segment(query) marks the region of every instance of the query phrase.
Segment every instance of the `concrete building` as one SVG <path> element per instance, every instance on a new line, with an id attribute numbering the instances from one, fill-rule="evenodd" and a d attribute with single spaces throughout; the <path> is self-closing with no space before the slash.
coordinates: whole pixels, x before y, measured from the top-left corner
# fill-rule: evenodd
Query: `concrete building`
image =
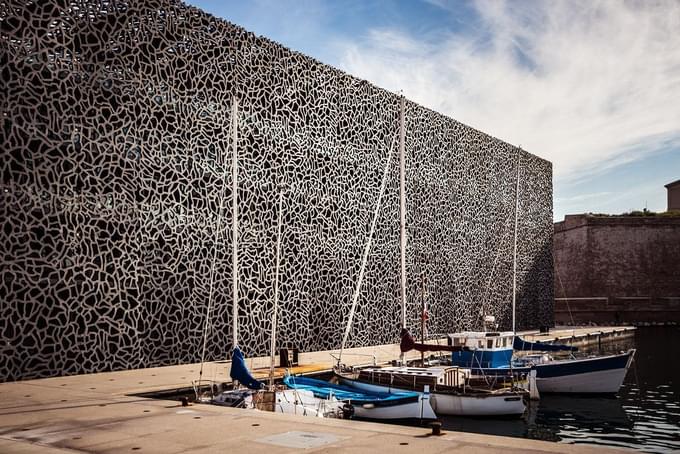
<path id="1" fill-rule="evenodd" d="M 680 211 L 680 179 L 670 183 L 664 186 L 667 188 L 667 211 L 671 211 L 676 210 Z"/>
<path id="2" fill-rule="evenodd" d="M 387 162 L 391 162 L 349 346 L 377 345 L 396 341 L 401 323 L 399 243 L 399 189 L 400 97 L 178 1 L 110 2 L 11 1 L 2 13 L 2 98 L 0 222 L 0 332 L 0 380 L 188 363 L 199 360 L 204 330 L 208 335 L 206 359 L 229 357 L 235 311 L 240 329 L 239 344 L 249 356 L 267 353 L 273 300 L 278 184 L 289 186 L 284 202 L 278 344 L 310 351 L 339 348 Z M 408 245 L 408 325 L 418 325 L 421 274 L 427 278 L 431 334 L 479 326 L 481 312 L 496 316 L 502 328 L 510 328 L 515 197 L 519 197 L 519 276 L 518 329 L 551 325 L 553 315 L 551 163 L 408 100 L 404 103 Z M 232 266 L 232 201 L 239 210 L 238 272 Z M 238 181 L 232 181 L 233 149 L 237 149 Z M 518 165 L 522 182 L 516 195 Z M 233 292 L 232 276 L 240 283 Z"/>
<path id="3" fill-rule="evenodd" d="M 555 324 L 594 323 L 599 324 L 680 322 L 680 218 L 659 216 L 631 217 L 580 215 L 568 215 L 563 222 L 555 223 L 554 242 L 555 286 Z"/>

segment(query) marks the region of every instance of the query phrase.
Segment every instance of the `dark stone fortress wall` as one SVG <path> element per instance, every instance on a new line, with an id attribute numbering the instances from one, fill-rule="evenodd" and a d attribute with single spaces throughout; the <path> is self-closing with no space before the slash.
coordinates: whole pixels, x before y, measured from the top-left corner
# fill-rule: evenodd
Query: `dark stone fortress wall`
<path id="1" fill-rule="evenodd" d="M 231 115 L 233 99 L 238 98 L 240 263 L 239 310 L 240 342 L 248 356 L 267 353 L 273 295 L 278 183 L 289 186 L 284 201 L 279 342 L 308 351 L 339 348 L 390 147 L 394 153 L 350 343 L 353 347 L 396 341 L 400 322 L 398 153 L 399 97 L 193 8 L 169 1 L 124 2 L 118 1 L 9 2 L 0 4 L 2 93 L 0 240 L 1 247 L 0 380 L 5 380 L 184 363 L 198 361 L 210 287 L 211 266 L 214 270 L 214 302 L 207 358 L 227 358 L 231 347 L 232 279 Z M 516 165 L 521 165 L 519 245 L 519 328 L 552 324 L 552 192 L 550 163 L 407 100 L 406 122 L 409 325 L 419 326 L 420 275 L 426 276 L 431 334 L 478 326 L 480 311 L 496 315 L 505 329 L 511 325 L 512 246 Z"/>

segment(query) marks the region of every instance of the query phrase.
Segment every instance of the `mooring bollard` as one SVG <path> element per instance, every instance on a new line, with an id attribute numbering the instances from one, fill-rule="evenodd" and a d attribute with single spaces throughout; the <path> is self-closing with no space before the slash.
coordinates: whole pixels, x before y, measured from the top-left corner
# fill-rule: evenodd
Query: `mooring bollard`
<path id="1" fill-rule="evenodd" d="M 431 434 L 434 435 L 438 436 L 441 435 L 441 429 L 442 423 L 439 421 L 435 421 L 431 423 L 430 424 L 432 430 Z"/>
<path id="2" fill-rule="evenodd" d="M 189 402 L 187 398 L 188 397 L 181 397 L 181 399 L 180 399 L 182 407 L 186 407 L 189 406 Z"/>

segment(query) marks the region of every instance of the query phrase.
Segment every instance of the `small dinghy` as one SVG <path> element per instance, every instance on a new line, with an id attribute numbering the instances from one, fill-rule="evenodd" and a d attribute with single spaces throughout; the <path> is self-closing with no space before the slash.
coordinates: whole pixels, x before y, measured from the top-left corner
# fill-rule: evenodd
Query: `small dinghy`
<path id="1" fill-rule="evenodd" d="M 363 389 L 354 386 L 334 384 L 326 381 L 304 377 L 298 377 L 288 376 L 283 380 L 287 387 L 293 390 L 311 392 L 316 397 L 322 399 L 333 399 L 350 404 L 350 408 L 345 408 L 345 413 L 352 413 L 355 418 L 378 420 L 433 420 L 437 418 L 430 404 L 428 392 L 421 393 L 417 392 L 398 390 L 390 392 Z"/>

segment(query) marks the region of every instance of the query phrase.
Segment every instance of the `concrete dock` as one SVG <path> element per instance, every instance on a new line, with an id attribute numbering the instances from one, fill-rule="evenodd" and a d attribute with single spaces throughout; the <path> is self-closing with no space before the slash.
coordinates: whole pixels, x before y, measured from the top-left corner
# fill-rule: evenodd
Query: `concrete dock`
<path id="1" fill-rule="evenodd" d="M 446 431 L 440 436 L 432 436 L 428 428 L 295 416 L 195 404 L 184 408 L 178 401 L 143 398 L 135 394 L 164 390 L 186 388 L 198 377 L 199 364 L 184 365 L 34 380 L 0 384 L 0 453 L 137 452 L 167 453 L 248 452 L 366 452 L 483 452 L 534 452 L 539 453 L 616 452 L 603 447 L 562 444 L 525 439 Z M 393 358 L 398 346 L 380 346 L 349 351 L 347 360 L 354 354 L 357 363 L 375 355 L 378 362 Z M 228 382 L 227 362 L 213 362 L 205 364 L 203 378 Z M 301 362 L 318 362 L 325 357 L 330 366 L 332 362 L 324 352 L 300 354 Z M 262 358 L 251 363 L 259 367 Z"/>
<path id="2" fill-rule="evenodd" d="M 578 347 L 597 347 L 607 343 L 621 341 L 635 337 L 636 326 L 622 326 L 594 327 L 564 327 L 552 329 L 547 333 L 539 333 L 536 331 L 518 332 L 525 340 L 533 342 L 542 342 L 566 344 Z"/>

